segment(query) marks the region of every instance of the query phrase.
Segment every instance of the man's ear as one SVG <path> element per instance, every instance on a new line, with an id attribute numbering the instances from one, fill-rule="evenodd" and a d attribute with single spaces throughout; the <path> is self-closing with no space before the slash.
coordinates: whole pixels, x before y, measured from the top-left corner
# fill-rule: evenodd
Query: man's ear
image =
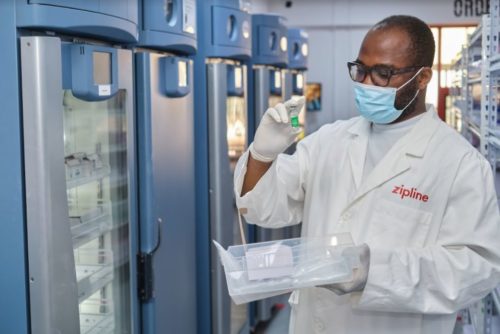
<path id="1" fill-rule="evenodd" d="M 431 81 L 433 73 L 431 68 L 429 67 L 424 67 L 418 76 L 418 85 L 420 90 L 421 90 L 425 89 L 430 81 Z"/>

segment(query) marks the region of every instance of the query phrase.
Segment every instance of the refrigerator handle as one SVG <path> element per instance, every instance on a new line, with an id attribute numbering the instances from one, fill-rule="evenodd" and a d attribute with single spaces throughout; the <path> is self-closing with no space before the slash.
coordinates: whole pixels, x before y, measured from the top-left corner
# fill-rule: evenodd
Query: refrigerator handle
<path id="1" fill-rule="evenodd" d="M 162 237 L 162 218 L 158 218 L 156 221 L 158 230 L 157 242 L 154 248 L 149 252 L 142 252 L 137 255 L 137 269 L 138 291 L 138 296 L 140 301 L 144 303 L 154 298 L 154 279 L 153 258 L 155 253 L 161 245 Z"/>
<path id="2" fill-rule="evenodd" d="M 150 254 L 154 255 L 154 254 L 159 248 L 161 244 L 162 240 L 162 225 L 163 221 L 162 218 L 158 218 L 156 222 L 157 222 L 157 227 L 158 231 L 157 236 L 157 241 L 155 246 L 150 253 Z"/>

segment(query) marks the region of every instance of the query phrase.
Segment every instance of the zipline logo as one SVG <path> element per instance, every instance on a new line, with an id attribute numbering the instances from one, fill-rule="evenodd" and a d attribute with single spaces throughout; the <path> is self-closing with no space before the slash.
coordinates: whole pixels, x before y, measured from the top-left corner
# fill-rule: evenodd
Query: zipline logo
<path id="1" fill-rule="evenodd" d="M 415 199 L 419 201 L 426 202 L 429 200 L 429 196 L 421 193 L 417 191 L 417 188 L 405 188 L 404 185 L 400 185 L 402 186 L 395 186 L 392 192 L 393 193 L 398 195 L 403 201 L 406 197 L 407 198 Z"/>

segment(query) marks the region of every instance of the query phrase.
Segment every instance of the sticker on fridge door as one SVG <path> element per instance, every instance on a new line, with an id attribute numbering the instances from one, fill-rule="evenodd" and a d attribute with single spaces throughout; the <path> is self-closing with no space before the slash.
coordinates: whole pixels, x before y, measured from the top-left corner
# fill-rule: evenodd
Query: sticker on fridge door
<path id="1" fill-rule="evenodd" d="M 183 31 L 191 34 L 195 34 L 196 30 L 196 0 L 184 0 L 183 3 Z"/>
<path id="2" fill-rule="evenodd" d="M 110 96 L 111 94 L 111 85 L 98 85 L 98 95 L 101 96 Z"/>
<path id="3" fill-rule="evenodd" d="M 179 87 L 187 87 L 187 62 L 185 61 L 178 61 L 178 66 L 179 84 L 178 82 Z"/>
<path id="4" fill-rule="evenodd" d="M 242 88 L 243 82 L 243 78 L 242 80 L 243 75 L 242 72 L 242 68 L 240 67 L 236 67 L 234 68 L 235 84 L 235 88 Z"/>

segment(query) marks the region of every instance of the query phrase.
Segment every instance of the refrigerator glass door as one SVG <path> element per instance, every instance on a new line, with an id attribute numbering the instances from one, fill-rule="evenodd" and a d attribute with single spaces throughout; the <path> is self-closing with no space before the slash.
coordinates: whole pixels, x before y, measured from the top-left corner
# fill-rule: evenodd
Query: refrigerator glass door
<path id="1" fill-rule="evenodd" d="M 241 244 L 237 215 L 232 183 L 234 168 L 238 159 L 246 148 L 247 129 L 246 80 L 246 67 L 230 61 L 218 61 L 207 65 L 207 80 L 209 146 L 209 166 L 210 237 L 226 247 L 235 244 Z M 233 334 L 248 332 L 248 309 L 247 305 L 236 306 L 231 300 L 228 293 L 224 272 L 215 248 L 211 248 L 211 267 L 212 329 L 212 333 L 228 333 Z M 228 81 L 228 73 L 234 72 L 235 65 L 241 68 L 241 84 L 232 85 L 242 87 L 243 95 L 232 96 L 231 91 L 231 85 Z"/>
<path id="2" fill-rule="evenodd" d="M 115 50 L 121 71 L 116 74 L 116 93 L 94 102 L 78 99 L 73 94 L 69 84 L 84 82 L 85 75 L 79 75 L 73 80 L 67 80 L 70 68 L 65 47 L 73 44 L 61 42 L 60 37 L 24 36 L 20 38 L 21 60 L 22 92 L 27 225 L 27 241 L 30 281 L 30 322 L 33 333 L 47 334 L 60 333 L 83 334 L 130 334 L 135 320 L 135 303 L 130 301 L 135 297 L 131 293 L 135 278 L 131 274 L 130 254 L 135 252 L 136 245 L 129 236 L 129 231 L 135 231 L 135 191 L 134 164 L 135 154 L 133 122 L 132 67 L 130 50 Z M 94 74 L 109 71 L 109 63 L 96 61 L 97 68 L 87 68 Z"/>
<path id="3" fill-rule="evenodd" d="M 228 154 L 230 161 L 231 169 L 232 173 L 239 158 L 244 152 L 246 149 L 247 127 L 247 121 L 245 97 L 239 97 L 229 96 L 227 99 L 227 132 Z M 238 334 L 247 323 L 248 317 L 248 308 L 247 304 L 237 305 L 231 300 L 231 334 Z M 234 210 L 233 244 L 235 245 L 242 244 L 241 236 L 236 207 Z"/>
<path id="4" fill-rule="evenodd" d="M 279 95 L 271 95 L 270 94 L 269 99 L 268 107 L 275 107 L 278 103 L 282 103 L 283 101 L 283 97 Z"/>
<path id="5" fill-rule="evenodd" d="M 227 97 L 227 130 L 228 152 L 231 162 L 237 161 L 239 157 L 243 154 L 246 148 L 246 138 L 247 134 L 245 98 L 243 97 Z"/>
<path id="6" fill-rule="evenodd" d="M 129 235 L 128 178 L 127 151 L 127 120 L 125 107 L 126 91 L 122 89 L 110 99 L 96 102 L 90 102 L 77 99 L 69 89 L 63 91 L 64 124 L 64 146 L 68 209 L 68 220 L 72 235 L 78 293 L 80 320 L 80 333 L 130 333 Z"/>

